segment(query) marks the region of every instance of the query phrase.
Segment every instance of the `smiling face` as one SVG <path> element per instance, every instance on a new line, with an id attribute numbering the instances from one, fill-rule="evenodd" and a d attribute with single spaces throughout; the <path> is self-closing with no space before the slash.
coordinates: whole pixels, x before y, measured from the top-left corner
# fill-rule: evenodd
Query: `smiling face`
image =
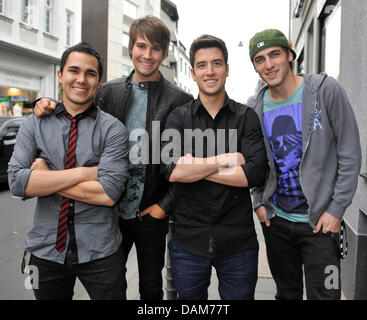
<path id="1" fill-rule="evenodd" d="M 203 48 L 198 50 L 195 54 L 194 65 L 192 71 L 191 71 L 193 79 L 196 81 L 201 95 L 205 95 L 212 96 L 222 94 L 225 90 L 225 85 L 229 70 L 228 69 L 228 64 L 225 63 L 223 52 L 219 48 L 215 47 L 209 48 Z"/>
<path id="2" fill-rule="evenodd" d="M 69 109 L 82 112 L 88 108 L 93 102 L 94 96 L 103 79 L 99 80 L 98 69 L 98 60 L 93 55 L 81 52 L 73 51 L 68 57 L 62 72 L 59 69 L 58 74 L 59 82 L 63 88 L 63 103 L 70 114 Z"/>
<path id="3" fill-rule="evenodd" d="M 257 53 L 254 58 L 253 63 L 256 71 L 260 76 L 267 84 L 271 88 L 280 87 L 285 81 L 292 73 L 289 63 L 293 61 L 293 57 L 291 52 L 281 47 L 269 47 Z"/>
<path id="4" fill-rule="evenodd" d="M 136 82 L 158 81 L 159 77 L 159 69 L 160 65 L 164 59 L 162 48 L 157 44 L 153 44 L 145 37 L 138 35 L 135 43 L 132 49 L 131 53 L 131 57 L 135 70 L 134 78 Z"/>

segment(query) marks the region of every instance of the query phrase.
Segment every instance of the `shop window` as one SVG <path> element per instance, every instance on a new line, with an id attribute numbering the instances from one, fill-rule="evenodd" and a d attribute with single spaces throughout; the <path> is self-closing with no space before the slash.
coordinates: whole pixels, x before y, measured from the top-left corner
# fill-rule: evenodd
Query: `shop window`
<path id="1" fill-rule="evenodd" d="M 10 88 L 0 87 L 0 116 L 22 116 L 32 113 L 32 102 L 37 98 L 37 92 L 15 88 Z"/>

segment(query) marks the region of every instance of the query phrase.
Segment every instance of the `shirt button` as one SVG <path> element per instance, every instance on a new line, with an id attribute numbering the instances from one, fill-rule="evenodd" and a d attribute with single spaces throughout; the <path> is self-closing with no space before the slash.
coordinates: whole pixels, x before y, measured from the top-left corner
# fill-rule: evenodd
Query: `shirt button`
<path id="1" fill-rule="evenodd" d="M 72 201 L 70 204 L 70 207 L 73 207 L 74 205 L 74 203 Z"/>

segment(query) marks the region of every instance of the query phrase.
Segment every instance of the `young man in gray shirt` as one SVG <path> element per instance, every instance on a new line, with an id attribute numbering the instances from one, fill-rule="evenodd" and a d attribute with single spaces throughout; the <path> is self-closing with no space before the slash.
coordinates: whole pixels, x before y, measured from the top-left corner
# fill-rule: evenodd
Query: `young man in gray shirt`
<path id="1" fill-rule="evenodd" d="M 168 228 L 168 216 L 172 201 L 172 192 L 169 192 L 169 183 L 160 172 L 160 136 L 164 128 L 165 121 L 172 110 L 192 100 L 192 96 L 165 78 L 159 71 L 161 64 L 168 55 L 170 40 L 170 33 L 166 25 L 159 18 L 152 16 L 146 16 L 133 21 L 130 28 L 129 39 L 129 52 L 134 68 L 129 76 L 105 82 L 97 92 L 95 98 L 95 103 L 103 110 L 109 113 L 118 119 L 128 127 L 130 144 L 129 182 L 120 204 L 120 226 L 123 236 L 123 251 L 127 258 L 134 243 L 136 248 L 139 272 L 139 291 L 141 300 L 158 300 L 163 299 L 162 274 L 165 259 L 166 235 Z M 39 116 L 45 116 L 53 109 L 51 100 L 43 99 L 35 107 L 35 113 Z"/>
<path id="2" fill-rule="evenodd" d="M 272 28 L 258 33 L 249 41 L 250 57 L 256 71 L 267 85 L 254 97 L 249 100 L 249 104 L 258 113 L 264 133 L 270 170 L 264 187 L 253 189 L 253 207 L 262 225 L 266 243 L 268 259 L 271 271 L 277 286 L 276 299 L 303 299 L 303 273 L 305 277 L 307 299 L 340 299 L 340 285 L 326 286 L 330 266 L 335 271 L 334 276 L 340 277 L 340 251 L 338 245 L 338 235 L 345 210 L 350 205 L 356 189 L 361 162 L 361 154 L 358 130 L 354 114 L 345 91 L 338 82 L 324 74 L 316 75 L 297 75 L 293 73 L 291 67 L 296 55 L 283 33 Z"/>
<path id="3" fill-rule="evenodd" d="M 25 198 L 38 197 L 33 227 L 27 236 L 25 250 L 31 254 L 29 265 L 37 267 L 39 274 L 39 283 L 34 287 L 35 299 L 72 299 L 75 281 L 77 276 L 86 289 L 91 299 L 125 299 L 126 283 L 124 270 L 125 258 L 119 249 L 122 239 L 118 224 L 118 210 L 116 204 L 125 188 L 128 174 L 128 131 L 122 123 L 110 115 L 100 110 L 93 102 L 94 96 L 101 83 L 103 71 L 103 64 L 101 56 L 84 42 L 66 50 L 63 54 L 58 75 L 59 81 L 63 88 L 62 103 L 58 103 L 54 112 L 46 117 L 39 118 L 32 114 L 21 126 L 8 170 L 10 190 L 13 194 Z"/>

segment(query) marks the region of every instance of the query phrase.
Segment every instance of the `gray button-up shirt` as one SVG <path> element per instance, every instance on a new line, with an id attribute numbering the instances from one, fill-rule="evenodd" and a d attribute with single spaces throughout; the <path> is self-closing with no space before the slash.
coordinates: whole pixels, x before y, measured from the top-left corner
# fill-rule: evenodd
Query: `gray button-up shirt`
<path id="1" fill-rule="evenodd" d="M 78 133 L 76 153 L 76 167 L 87 167 L 98 166 L 98 182 L 103 186 L 104 190 L 111 199 L 117 203 L 124 189 L 128 176 L 128 135 L 126 127 L 115 118 L 92 105 L 86 112 L 86 116 L 78 122 Z M 32 114 L 22 124 L 18 133 L 13 155 L 9 163 L 8 174 L 10 190 L 15 195 L 27 199 L 26 188 L 32 170 L 30 168 L 35 158 L 40 157 L 44 159 L 51 170 L 64 170 L 70 126 L 70 121 L 64 114 L 65 108 L 62 104 L 58 104 L 55 111 L 51 115 L 39 118 Z M 118 226 L 118 206 L 110 207 L 93 205 L 75 200 L 74 221 L 79 264 L 109 256 L 117 251 L 122 239 L 121 233 Z M 66 250 L 59 254 L 55 247 L 59 213 L 62 196 L 55 194 L 38 198 L 36 207 L 33 227 L 27 236 L 25 250 L 40 258 L 64 264 Z"/>

